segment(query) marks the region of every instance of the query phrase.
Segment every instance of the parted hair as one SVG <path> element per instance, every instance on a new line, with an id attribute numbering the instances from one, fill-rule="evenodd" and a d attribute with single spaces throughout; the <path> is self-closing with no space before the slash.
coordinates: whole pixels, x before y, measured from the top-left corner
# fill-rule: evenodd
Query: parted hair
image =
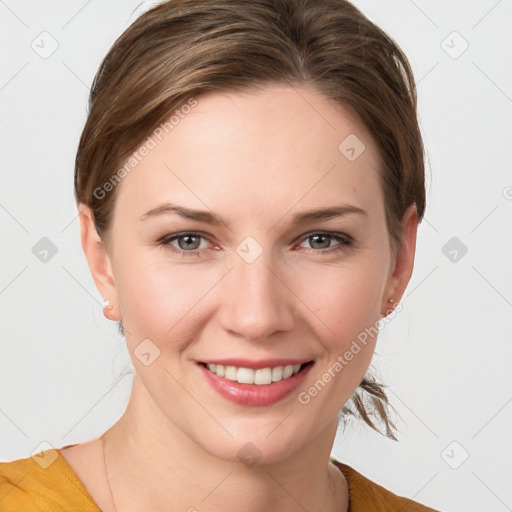
<path id="1" fill-rule="evenodd" d="M 166 0 L 141 15 L 116 41 L 105 57 L 94 79 L 90 94 L 88 117 L 81 136 L 76 156 L 74 183 L 77 202 L 91 207 L 98 233 L 107 247 L 116 196 L 120 187 L 104 187 L 130 156 L 150 134 L 181 106 L 207 92 L 238 92 L 254 90 L 274 85 L 307 86 L 348 109 L 365 125 L 377 145 L 379 153 L 379 175 L 384 196 L 387 226 L 391 247 L 394 252 L 401 242 L 401 227 L 406 209 L 415 204 L 420 222 L 425 210 L 424 149 L 417 117 L 416 87 L 409 61 L 395 41 L 346 0 Z M 374 429 L 394 439 L 395 426 L 388 413 L 389 405 L 383 386 L 367 374 L 342 411 L 342 417 L 358 416 Z"/>

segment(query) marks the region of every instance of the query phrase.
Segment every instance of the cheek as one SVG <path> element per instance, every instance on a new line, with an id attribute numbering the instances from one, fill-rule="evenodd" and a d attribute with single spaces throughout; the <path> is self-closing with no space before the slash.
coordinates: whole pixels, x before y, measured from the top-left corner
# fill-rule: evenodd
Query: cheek
<path id="1" fill-rule="evenodd" d="M 138 252 L 131 248 L 131 255 L 118 262 L 116 269 L 116 284 L 123 323 L 132 336 L 134 341 L 145 338 L 150 338 L 160 345 L 167 339 L 176 338 L 185 339 L 183 329 L 197 328 L 197 323 L 189 321 L 194 315 L 194 309 L 200 310 L 203 297 L 214 287 L 218 280 L 218 270 L 206 269 L 199 271 L 196 266 L 184 264 L 179 266 L 165 262 L 165 255 L 156 258 L 148 255 L 147 249 L 143 249 Z"/>
<path id="2" fill-rule="evenodd" d="M 322 345 L 322 357 L 317 361 L 316 370 L 312 373 L 297 397 L 300 409 L 305 414 L 316 418 L 317 424 L 324 424 L 333 419 L 347 402 L 360 384 L 371 362 L 378 333 L 378 323 L 380 316 L 380 306 L 384 269 L 378 262 L 367 259 L 363 264 L 334 268 L 324 268 L 315 272 L 309 272 L 302 282 L 310 291 L 311 308 L 318 317 L 315 323 L 317 327 L 315 334 Z"/>
<path id="3" fill-rule="evenodd" d="M 315 335 L 322 345 L 323 354 L 316 372 L 299 398 L 300 403 L 306 404 L 315 397 L 316 405 L 326 417 L 338 410 L 350 397 L 360 383 L 370 364 L 377 339 L 380 316 L 381 296 L 386 274 L 384 265 L 375 260 L 367 259 L 363 264 L 353 265 L 342 268 L 325 268 L 307 273 L 307 278 L 302 279 L 303 295 L 308 289 L 308 305 L 318 318 L 315 323 L 318 327 Z M 320 392 L 325 388 L 330 389 L 327 393 Z"/>
<path id="4" fill-rule="evenodd" d="M 300 285 L 300 296 L 306 298 L 305 302 L 310 309 L 317 317 L 317 324 L 323 324 L 324 340 L 330 349 L 343 349 L 345 344 L 349 341 L 357 338 L 359 334 L 372 325 L 376 325 L 379 319 L 383 288 L 385 280 L 385 272 L 383 267 L 370 259 L 354 265 L 348 265 L 344 267 L 320 267 L 304 273 L 298 281 Z"/>

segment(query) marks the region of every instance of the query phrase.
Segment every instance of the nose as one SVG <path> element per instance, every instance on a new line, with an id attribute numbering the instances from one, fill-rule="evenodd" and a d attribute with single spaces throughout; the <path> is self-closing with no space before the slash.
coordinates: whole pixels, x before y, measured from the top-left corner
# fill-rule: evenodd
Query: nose
<path id="1" fill-rule="evenodd" d="M 233 335 L 252 341 L 265 341 L 273 334 L 293 329 L 295 324 L 294 309 L 294 295 L 286 278 L 269 256 L 264 251 L 256 260 L 249 264 L 242 258 L 235 254 L 233 267 L 226 279 L 223 288 L 219 316 L 222 327 Z"/>

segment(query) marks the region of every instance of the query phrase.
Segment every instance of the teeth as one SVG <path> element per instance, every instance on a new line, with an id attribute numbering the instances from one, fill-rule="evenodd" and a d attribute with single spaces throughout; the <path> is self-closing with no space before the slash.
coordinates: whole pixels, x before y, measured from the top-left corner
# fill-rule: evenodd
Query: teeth
<path id="1" fill-rule="evenodd" d="M 283 372 L 283 380 L 290 377 L 293 373 L 293 371 L 294 369 L 292 365 L 288 365 L 284 367 Z"/>
<path id="2" fill-rule="evenodd" d="M 264 368 L 255 370 L 248 368 L 229 366 L 225 366 L 218 364 L 207 364 L 207 368 L 213 373 L 229 380 L 244 384 L 268 385 L 274 382 L 286 379 L 298 373 L 301 366 L 300 364 Z"/>
<path id="3" fill-rule="evenodd" d="M 271 377 L 273 382 L 276 382 L 282 380 L 283 376 L 283 367 L 281 366 L 279 366 L 272 369 Z"/>
<path id="4" fill-rule="evenodd" d="M 271 384 L 272 380 L 272 372 L 271 368 L 267 367 L 269 368 L 259 369 L 255 371 L 254 372 L 254 384 L 261 385 L 266 385 Z"/>
<path id="5" fill-rule="evenodd" d="M 238 380 L 237 379 L 237 373 L 238 369 L 236 367 L 232 366 L 226 366 L 225 368 L 225 372 L 224 377 L 229 380 L 234 381 Z M 220 365 L 215 365 L 218 366 Z"/>
<path id="6" fill-rule="evenodd" d="M 253 384 L 254 380 L 254 374 L 255 374 L 254 370 L 246 368 L 239 368 L 236 374 L 236 380 L 240 383 L 249 384 Z"/>

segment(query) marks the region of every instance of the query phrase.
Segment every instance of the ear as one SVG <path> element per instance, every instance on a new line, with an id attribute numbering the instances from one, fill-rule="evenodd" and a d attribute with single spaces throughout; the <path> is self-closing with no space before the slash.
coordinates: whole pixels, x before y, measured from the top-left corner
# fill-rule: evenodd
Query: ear
<path id="1" fill-rule="evenodd" d="M 400 301 L 409 282 L 413 271 L 417 235 L 418 221 L 416 205 L 411 205 L 405 212 L 402 222 L 401 240 L 399 242 L 395 256 L 392 262 L 392 267 L 385 288 L 381 310 L 385 312 L 384 316 L 390 313 L 396 304 Z M 391 306 L 389 300 L 392 299 Z"/>
<path id="2" fill-rule="evenodd" d="M 117 297 L 117 293 L 110 259 L 102 241 L 97 232 L 92 210 L 87 206 L 80 202 L 79 207 L 79 215 L 81 234 L 81 244 L 88 263 L 89 268 L 97 288 L 104 300 L 109 300 L 113 307 L 112 309 L 104 308 L 104 315 L 111 320 L 117 321 L 121 320 Z"/>

